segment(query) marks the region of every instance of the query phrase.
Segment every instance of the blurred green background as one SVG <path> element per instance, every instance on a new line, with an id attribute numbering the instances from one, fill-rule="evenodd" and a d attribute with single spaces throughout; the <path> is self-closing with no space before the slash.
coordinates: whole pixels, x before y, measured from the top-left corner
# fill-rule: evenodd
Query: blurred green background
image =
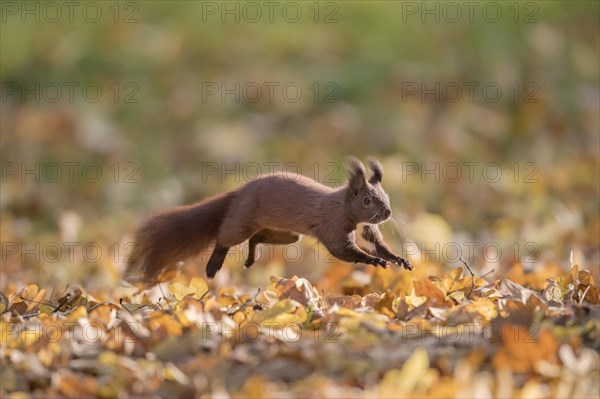
<path id="1" fill-rule="evenodd" d="M 435 262 L 448 267 L 457 265 L 454 254 L 442 253 L 445 243 L 477 242 L 475 254 L 464 253 L 478 270 L 502 273 L 520 263 L 527 273 L 553 262 L 566 269 L 571 248 L 576 262 L 596 272 L 600 261 L 599 162 L 600 141 L 599 34 L 600 7 L 597 1 L 474 2 L 473 9 L 460 2 L 273 2 L 271 8 L 263 2 L 149 2 L 82 2 L 70 10 L 61 2 L 3 2 L 1 33 L 1 126 L 2 188 L 0 198 L 2 244 L 2 291 L 11 283 L 83 284 L 91 288 L 118 285 L 125 244 L 138 224 L 152 212 L 239 186 L 245 178 L 208 174 L 207 165 L 243 168 L 253 161 L 267 169 L 265 162 L 300 165 L 302 173 L 332 185 L 344 182 L 343 159 L 348 155 L 379 157 L 385 168 L 384 185 L 391 197 L 398 226 L 388 222 L 382 230 L 395 248 L 410 240 L 438 252 Z M 497 243 L 504 251 L 499 262 L 489 262 L 480 250 L 488 242 Z M 100 257 L 84 254 L 85 243 L 96 243 L 104 251 Z M 71 260 L 64 242 L 78 242 Z M 251 272 L 264 274 L 264 263 Z"/>

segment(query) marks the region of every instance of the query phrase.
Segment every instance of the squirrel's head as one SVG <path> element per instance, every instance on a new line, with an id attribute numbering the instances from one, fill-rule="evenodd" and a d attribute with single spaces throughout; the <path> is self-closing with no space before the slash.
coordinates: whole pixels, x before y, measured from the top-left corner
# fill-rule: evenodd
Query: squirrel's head
<path id="1" fill-rule="evenodd" d="M 357 223 L 365 223 L 378 224 L 388 219 L 391 215 L 391 209 L 388 195 L 383 189 L 381 184 L 383 175 L 383 168 L 380 162 L 375 159 L 369 159 L 370 174 L 367 178 L 367 172 L 364 165 L 357 159 L 353 157 L 349 157 L 347 161 L 347 169 L 349 174 L 348 187 L 346 202 L 348 212 L 352 219 Z"/>

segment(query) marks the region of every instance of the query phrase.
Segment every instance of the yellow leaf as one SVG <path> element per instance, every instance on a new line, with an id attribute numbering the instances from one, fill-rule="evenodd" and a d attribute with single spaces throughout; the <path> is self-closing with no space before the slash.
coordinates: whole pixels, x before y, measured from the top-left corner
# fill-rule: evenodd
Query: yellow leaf
<path id="1" fill-rule="evenodd" d="M 178 336 L 182 335 L 182 327 L 180 323 L 168 315 L 166 314 L 161 314 L 157 313 L 158 316 L 152 316 L 149 325 L 152 331 L 160 328 L 164 328 L 168 335 L 174 336 Z"/>
<path id="2" fill-rule="evenodd" d="M 364 325 L 368 325 L 372 329 L 383 330 L 387 328 L 387 324 L 389 320 L 388 316 L 382 314 L 371 312 L 368 313 L 358 312 L 354 310 L 345 308 L 342 308 L 337 311 L 337 315 L 340 317 L 339 324 L 340 331 L 357 331 Z"/>
<path id="3" fill-rule="evenodd" d="M 110 351 L 102 351 L 98 356 L 98 360 L 101 364 L 105 365 L 110 366 L 117 364 L 119 360 L 119 356 L 114 352 Z"/>
<path id="4" fill-rule="evenodd" d="M 307 315 L 303 307 L 295 301 L 288 298 L 278 302 L 270 308 L 256 313 L 253 316 L 252 320 L 263 325 L 268 323 L 270 326 L 274 326 L 276 328 L 283 328 L 292 323 L 303 323 L 306 321 Z"/>
<path id="5" fill-rule="evenodd" d="M 190 381 L 189 377 L 183 373 L 180 369 L 171 362 L 168 362 L 165 366 L 164 373 L 167 380 L 175 381 L 183 385 L 189 385 Z"/>
<path id="6" fill-rule="evenodd" d="M 181 300 L 187 296 L 191 294 L 194 299 L 199 299 L 203 297 L 208 291 L 208 286 L 202 278 L 195 277 L 190 282 L 189 286 L 185 286 L 179 283 L 171 283 L 169 286 L 169 290 L 177 300 Z"/>
<path id="7" fill-rule="evenodd" d="M 259 398 L 266 397 L 265 393 L 267 392 L 267 384 L 264 378 L 258 375 L 251 375 L 248 379 L 244 384 L 242 391 L 246 397 L 255 398 Z"/>
<path id="8" fill-rule="evenodd" d="M 169 284 L 169 292 L 174 296 L 176 300 L 181 300 L 188 295 L 192 294 L 195 292 L 193 290 L 188 287 L 190 286 L 186 286 L 182 284 L 176 282 L 174 283 Z"/>
<path id="9" fill-rule="evenodd" d="M 450 293 L 449 295 L 447 295 L 457 301 L 455 302 L 461 303 L 461 301 L 465 299 L 465 295 L 463 291 L 457 291 Z"/>
<path id="10" fill-rule="evenodd" d="M 79 306 L 69 314 L 69 319 L 73 321 L 75 321 L 81 318 L 84 318 L 88 316 L 88 314 L 87 309 L 83 306 Z"/>
<path id="11" fill-rule="evenodd" d="M 413 308 L 415 308 L 421 305 L 427 301 L 427 297 L 425 296 L 420 296 L 415 294 L 415 290 L 413 289 L 410 295 L 406 296 L 406 298 L 405 302 Z"/>
<path id="12" fill-rule="evenodd" d="M 54 308 L 48 305 L 44 304 L 40 304 L 38 307 L 38 309 L 42 314 L 46 314 L 50 315 L 54 312 Z"/>
<path id="13" fill-rule="evenodd" d="M 426 349 L 422 347 L 416 349 L 409 359 L 406 361 L 401 370 L 390 370 L 384 376 L 379 386 L 379 397 L 384 398 L 394 398 L 406 396 L 411 393 L 417 391 L 423 392 L 432 385 L 437 377 L 437 373 L 429 368 L 429 357 Z"/>
<path id="14" fill-rule="evenodd" d="M 492 320 L 498 316 L 498 309 L 496 304 L 488 299 L 479 299 L 469 304 L 464 308 L 468 313 L 474 312 L 482 316 L 487 320 Z"/>
<path id="15" fill-rule="evenodd" d="M 22 331 L 20 334 L 20 344 L 25 344 L 25 346 L 28 346 L 37 343 L 40 339 L 45 337 L 44 336 L 41 330 L 35 330 L 31 331 Z"/>
<path id="16" fill-rule="evenodd" d="M 27 286 L 22 290 L 21 295 L 22 297 L 27 299 L 32 300 L 36 297 L 39 291 L 39 290 L 38 286 L 34 284 L 31 284 Z"/>
<path id="17" fill-rule="evenodd" d="M 209 289 L 204 279 L 197 277 L 195 277 L 191 279 L 190 288 L 194 290 L 194 293 L 193 298 L 198 299 L 202 298 L 209 290 Z"/>

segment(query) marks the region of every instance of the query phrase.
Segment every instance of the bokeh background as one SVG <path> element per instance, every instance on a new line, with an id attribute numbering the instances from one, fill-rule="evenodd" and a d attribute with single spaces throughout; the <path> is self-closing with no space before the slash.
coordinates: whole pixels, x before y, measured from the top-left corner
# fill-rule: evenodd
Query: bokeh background
<path id="1" fill-rule="evenodd" d="M 410 258 L 425 274 L 461 265 L 454 251 L 457 246 L 479 274 L 524 275 L 568 269 L 570 257 L 596 275 L 600 258 L 599 165 L 599 3 L 593 1 L 477 2 L 472 10 L 460 3 L 426 2 L 277 2 L 272 12 L 261 2 L 148 2 L 82 3 L 71 11 L 56 1 L 31 3 L 3 2 L 1 33 L 1 126 L 2 188 L 0 196 L 2 247 L 1 291 L 31 282 L 59 290 L 69 284 L 100 290 L 120 286 L 126 250 L 136 226 L 154 212 L 236 187 L 255 172 L 244 166 L 272 162 L 300 167 L 302 173 L 331 185 L 344 182 L 343 159 L 348 155 L 379 157 L 385 168 L 384 186 L 390 194 L 396 219 L 382 227 L 387 240 L 403 254 L 411 241 L 430 252 L 424 262 L 419 253 Z M 220 277 L 241 286 L 266 285 L 269 275 L 302 275 L 315 281 L 337 265 L 308 251 L 298 260 L 291 262 L 279 253 L 242 274 L 240 259 L 230 259 Z M 501 257 L 482 251 L 489 242 L 503 251 Z M 239 162 L 241 174 L 221 176 L 220 172 L 234 168 Z M 315 244 L 305 239 L 303 249 Z M 194 263 L 202 271 L 202 259 Z"/>

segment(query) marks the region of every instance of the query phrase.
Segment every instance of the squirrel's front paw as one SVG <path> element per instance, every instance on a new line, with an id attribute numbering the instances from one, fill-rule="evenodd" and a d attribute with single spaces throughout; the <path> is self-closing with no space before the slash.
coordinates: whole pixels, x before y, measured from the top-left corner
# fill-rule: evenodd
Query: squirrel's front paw
<path id="1" fill-rule="evenodd" d="M 407 259 L 401 258 L 402 257 L 397 257 L 395 260 L 395 262 L 399 265 L 400 265 L 405 269 L 411 271 L 414 269 L 414 268 Z"/>
<path id="2" fill-rule="evenodd" d="M 387 260 L 381 258 L 375 257 L 374 257 L 370 263 L 371 265 L 376 266 L 374 267 L 380 266 L 385 269 L 387 266 Z"/>

